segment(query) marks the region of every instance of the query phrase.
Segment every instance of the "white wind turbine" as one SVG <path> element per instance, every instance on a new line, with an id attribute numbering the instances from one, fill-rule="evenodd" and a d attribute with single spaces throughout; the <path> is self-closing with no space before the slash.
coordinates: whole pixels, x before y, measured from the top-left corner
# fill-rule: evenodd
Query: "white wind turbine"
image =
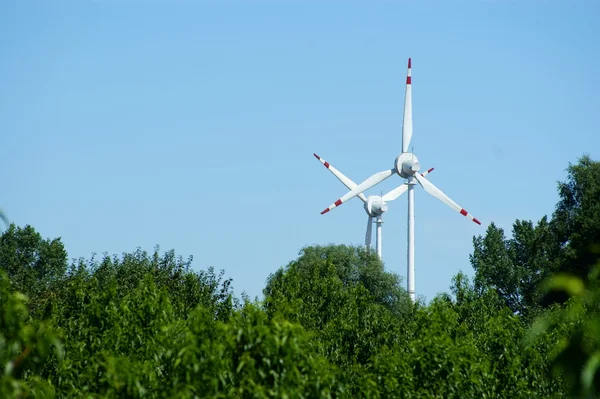
<path id="1" fill-rule="evenodd" d="M 412 300 L 415 301 L 414 264 L 414 190 L 415 180 L 428 193 L 443 202 L 456 211 L 480 225 L 479 221 L 447 196 L 419 173 L 420 167 L 417 157 L 408 151 L 413 129 L 412 120 L 411 75 L 411 59 L 409 58 L 408 63 L 402 136 L 402 152 L 395 160 L 393 168 L 374 174 L 347 193 L 322 212 L 324 214 L 352 198 L 358 195 L 395 174 L 407 180 L 403 186 L 404 190 L 408 190 L 408 217 L 407 280 L 408 292 Z"/>
<path id="2" fill-rule="evenodd" d="M 368 221 L 365 239 L 365 245 L 368 251 L 371 247 L 373 218 L 376 218 L 377 229 L 376 230 L 376 246 L 378 258 L 382 259 L 382 214 L 388 210 L 387 202 L 393 201 L 406 191 L 408 186 L 404 184 L 382 196 L 373 195 L 368 197 L 361 193 L 357 195 L 364 203 L 364 208 L 368 216 Z M 351 190 L 357 187 L 357 184 L 343 174 L 326 161 L 316 154 L 313 154 L 329 171 L 349 189 Z M 420 175 L 425 176 L 431 172 L 433 167 Z"/>

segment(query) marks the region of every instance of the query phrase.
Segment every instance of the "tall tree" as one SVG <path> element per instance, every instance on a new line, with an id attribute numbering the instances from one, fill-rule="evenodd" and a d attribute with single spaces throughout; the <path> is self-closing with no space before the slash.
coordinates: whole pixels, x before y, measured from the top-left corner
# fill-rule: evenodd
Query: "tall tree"
<path id="1" fill-rule="evenodd" d="M 329 320 L 337 315 L 339 310 L 339 302 L 345 294 L 359 286 L 363 287 L 371 297 L 373 302 L 386 308 L 399 315 L 408 309 L 410 300 L 406 292 L 400 285 L 400 276 L 384 271 L 383 264 L 377 256 L 359 247 L 340 245 L 331 245 L 327 246 L 310 246 L 302 249 L 298 258 L 269 276 L 264 292 L 267 311 L 283 310 L 284 306 L 299 307 L 303 309 L 295 309 L 288 315 L 308 328 L 319 328 Z"/>
<path id="2" fill-rule="evenodd" d="M 63 278 L 67 269 L 67 253 L 60 238 L 50 239 L 44 239 L 33 227 L 28 225 L 22 228 L 10 223 L 8 228 L 0 237 L 0 266 L 8 275 L 15 290 L 19 291 L 31 298 L 30 307 L 33 313 L 41 309 L 46 300 L 50 290 Z"/>
<path id="3" fill-rule="evenodd" d="M 558 185 L 560 200 L 553 215 L 552 228 L 562 249 L 560 270 L 574 273 L 582 277 L 586 277 L 600 255 L 600 162 L 592 160 L 588 155 L 583 155 L 575 165 L 570 164 L 567 170 L 567 179 Z"/>
<path id="4" fill-rule="evenodd" d="M 558 270 L 572 272 L 582 277 L 586 276 L 600 254 L 600 162 L 594 162 L 585 154 L 576 165 L 569 165 L 565 182 L 558 182 L 559 200 L 550 222 L 545 215 L 535 226 L 532 221 L 516 220 L 513 225 L 511 238 L 506 238 L 503 230 L 492 223 L 487 230 L 485 235 L 473 238 L 474 250 L 470 257 L 471 263 L 476 272 L 475 284 L 478 288 L 490 287 L 496 290 L 513 312 L 533 316 L 541 304 L 541 298 L 537 288 L 542 281 Z"/>
<path id="5" fill-rule="evenodd" d="M 535 226 L 531 221 L 517 220 L 513 225 L 511 239 L 505 237 L 504 230 L 498 227 L 493 222 L 488 228 L 485 235 L 473 238 L 474 251 L 470 258 L 471 263 L 476 273 L 475 278 L 475 287 L 479 290 L 489 287 L 495 289 L 499 296 L 512 311 L 524 315 L 531 315 L 539 305 L 539 297 L 536 288 L 539 283 L 556 269 L 555 257 L 558 252 L 558 246 L 545 216 Z"/>
<path id="6" fill-rule="evenodd" d="M 400 287 L 398 275 L 385 272 L 379 258 L 359 247 L 338 245 L 306 247 L 302 250 L 299 258 L 270 276 L 264 290 L 265 298 L 265 308 L 271 317 L 279 316 L 300 324 L 317 335 L 323 351 L 333 363 L 349 369 L 356 365 L 365 365 L 380 348 L 408 339 L 411 323 L 409 315 L 413 310 L 413 305 L 405 290 Z"/>
<path id="7" fill-rule="evenodd" d="M 26 306 L 28 299 L 22 293 L 12 290 L 5 271 L 0 270 L 0 362 L 2 368 L 0 372 L 0 397 L 4 398 L 43 397 L 54 398 L 54 388 L 39 375 L 52 352 L 62 358 L 62 347 L 52 328 L 39 320 L 30 320 Z"/>

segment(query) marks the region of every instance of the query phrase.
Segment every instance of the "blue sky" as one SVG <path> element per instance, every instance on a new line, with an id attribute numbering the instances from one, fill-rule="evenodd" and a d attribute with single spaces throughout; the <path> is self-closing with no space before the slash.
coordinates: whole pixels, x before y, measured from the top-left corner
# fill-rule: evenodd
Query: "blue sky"
<path id="1" fill-rule="evenodd" d="M 600 6 L 598 1 L 317 1 L 313 0 L 163 1 L 47 1 L 11 0 L 0 3 L 0 129 L 2 142 L 0 205 L 15 224 L 32 224 L 44 237 L 62 237 L 71 258 L 133 251 L 138 246 L 151 251 L 156 244 L 194 258 L 194 267 L 224 269 L 234 280 L 235 292 L 259 296 L 268 275 L 295 258 L 304 245 L 334 243 L 363 244 L 367 217 L 358 198 L 323 216 L 320 212 L 347 191 L 312 155 L 315 151 L 357 183 L 376 172 L 392 167 L 400 148 L 407 57 L 413 57 L 413 146 L 423 168 L 436 167 L 428 179 L 484 223 L 479 227 L 416 187 L 416 291 L 428 300 L 449 288 L 451 277 L 460 270 L 473 275 L 469 261 L 473 235 L 483 234 L 491 221 L 510 231 L 514 219 L 536 220 L 552 212 L 557 201 L 556 182 L 565 178 L 565 168 L 586 152 L 600 160 L 600 29 L 597 22 Z M 383 228 L 385 268 L 406 277 L 406 195 L 390 204 Z M 387 192 L 402 182 L 394 176 L 366 194 Z"/>

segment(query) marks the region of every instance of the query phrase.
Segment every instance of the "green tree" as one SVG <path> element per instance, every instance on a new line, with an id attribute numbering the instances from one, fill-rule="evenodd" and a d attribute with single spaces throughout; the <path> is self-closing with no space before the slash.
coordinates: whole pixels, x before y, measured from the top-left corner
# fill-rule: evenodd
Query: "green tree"
<path id="1" fill-rule="evenodd" d="M 447 294 L 438 295 L 428 306 L 418 308 L 414 316 L 415 325 L 409 340 L 380 349 L 372 359 L 370 366 L 360 377 L 361 381 L 360 388 L 373 387 L 370 392 L 360 397 L 411 398 L 478 398 L 482 397 L 505 398 L 550 398 L 564 393 L 562 381 L 549 375 L 550 366 L 546 356 L 548 346 L 546 342 L 529 345 L 525 339 L 527 331 L 525 324 L 505 306 L 494 290 L 489 288 L 481 292 L 460 272 L 454 279 L 452 290 L 454 298 Z"/>
<path id="2" fill-rule="evenodd" d="M 367 252 L 363 248 L 343 245 L 331 245 L 327 246 L 309 246 L 302 249 L 298 258 L 269 276 L 263 292 L 265 296 L 265 306 L 269 312 L 282 311 L 288 305 L 292 308 L 287 315 L 290 319 L 295 319 L 309 329 L 320 328 L 336 315 L 342 295 L 359 286 L 364 287 L 371 297 L 373 302 L 382 306 L 397 315 L 405 314 L 413 307 L 406 292 L 400 285 L 401 281 L 398 275 L 384 271 L 383 264 L 375 254 Z"/>
<path id="3" fill-rule="evenodd" d="M 305 247 L 297 259 L 270 276 L 264 290 L 265 298 L 264 306 L 271 318 L 279 317 L 300 324 L 311 332 L 316 334 L 315 346 L 334 364 L 346 370 L 347 386 L 352 396 L 371 395 L 372 380 L 362 380 L 374 355 L 383 348 L 409 339 L 413 324 L 410 316 L 415 308 L 406 292 L 399 286 L 399 276 L 384 271 L 382 263 L 375 254 L 370 254 L 361 248 L 341 245 Z"/>
<path id="4" fill-rule="evenodd" d="M 579 159 L 578 164 L 570 164 L 567 170 L 567 179 L 558 185 L 560 199 L 553 214 L 552 227 L 561 248 L 560 267 L 561 271 L 573 273 L 582 278 L 586 278 L 589 274 L 592 267 L 600 255 L 600 162 L 592 160 L 587 154 Z"/>
<path id="5" fill-rule="evenodd" d="M 476 275 L 473 282 L 460 272 L 453 280 L 450 293 L 437 296 L 429 305 L 411 302 L 397 275 L 386 272 L 380 259 L 361 248 L 340 245 L 305 247 L 297 258 L 268 277 L 264 303 L 239 302 L 234 298 L 230 280 L 211 270 L 192 271 L 191 262 L 170 251 L 149 253 L 139 250 L 121 255 L 77 260 L 66 270 L 54 266 L 52 252 L 42 248 L 56 241 L 44 240 L 31 228 L 9 228 L 0 243 L 3 276 L 0 280 L 2 324 L 0 328 L 0 391 L 2 397 L 28 396 L 154 398 L 217 397 L 265 398 L 286 397 L 430 398 L 443 397 L 547 398 L 564 395 L 569 369 L 550 374 L 552 363 L 566 360 L 571 352 L 583 359 L 572 368 L 575 378 L 594 376 L 598 349 L 597 299 L 578 296 L 568 302 L 569 317 L 562 316 L 560 305 L 544 312 L 554 324 L 533 340 L 528 340 L 528 324 L 537 303 L 547 298 L 533 287 L 560 263 L 551 261 L 558 245 L 551 226 L 545 218 L 537 224 L 517 220 L 509 240 L 494 224 L 477 241 L 472 261 L 476 262 Z M 24 297 L 15 289 L 27 282 L 37 304 L 28 315 Z M 575 284 L 575 292 L 582 292 L 582 284 Z M 565 290 L 563 297 L 574 296 Z"/>
<path id="6" fill-rule="evenodd" d="M 539 290 L 546 297 L 550 297 L 547 302 L 555 302 L 557 296 L 561 298 L 561 302 L 565 301 L 565 306 L 552 306 L 549 312 L 537 319 L 530 332 L 530 338 L 534 343 L 545 339 L 549 336 L 557 337 L 552 341 L 552 349 L 549 353 L 548 360 L 552 362 L 554 370 L 557 374 L 565 377 L 570 386 L 570 393 L 571 397 L 594 398 L 600 396 L 600 260 L 584 279 L 573 273 L 561 272 L 556 274 L 544 281 Z M 579 274 L 582 270 L 576 269 Z"/>
<path id="7" fill-rule="evenodd" d="M 80 396 L 88 393 L 107 395 L 111 397 L 141 397 L 152 391 L 159 390 L 161 379 L 161 361 L 172 346 L 177 337 L 177 329 L 173 327 L 176 318 L 166 289 L 157 287 L 152 274 L 147 272 L 138 285 L 121 298 L 117 295 L 118 287 L 117 281 L 113 280 L 107 285 L 93 287 L 97 280 L 90 281 L 89 288 L 91 294 L 77 314 L 66 320 L 56 320 L 60 327 L 59 331 L 65 343 L 66 358 L 53 374 L 52 379 L 60 389 L 62 394 Z"/>
<path id="8" fill-rule="evenodd" d="M 265 398 L 298 397 L 330 397 L 344 394 L 345 388 L 339 382 L 339 370 L 328 363 L 327 359 L 317 353 L 316 349 L 311 343 L 312 336 L 301 326 L 276 317 L 270 320 L 264 311 L 252 304 L 247 303 L 228 324 L 222 325 L 223 336 L 226 337 L 226 352 L 231 361 L 230 377 L 233 383 L 226 393 L 226 397 L 261 397 Z"/>
<path id="9" fill-rule="evenodd" d="M 581 277 L 586 277 L 600 252 L 600 162 L 594 162 L 585 154 L 576 165 L 570 164 L 567 170 L 567 179 L 558 185 L 560 199 L 550 221 L 545 215 L 535 226 L 531 221 L 516 220 L 513 226 L 511 238 L 506 238 L 503 230 L 492 223 L 484 236 L 473 237 L 474 251 L 470 257 L 471 263 L 476 272 L 476 287 L 492 287 L 512 310 L 531 319 L 539 313 L 539 309 L 542 304 L 537 288 L 542 281 L 558 270 L 574 272 Z"/>
<path id="10" fill-rule="evenodd" d="M 513 226 L 511 239 L 506 239 L 504 230 L 491 223 L 484 236 L 473 237 L 474 250 L 470 257 L 471 264 L 475 272 L 475 286 L 479 291 L 489 287 L 493 288 L 508 307 L 515 313 L 530 317 L 536 314 L 539 307 L 539 296 L 536 290 L 537 285 L 557 268 L 556 258 L 559 248 L 546 217 L 544 217 L 535 225 L 530 221 L 516 220 Z"/>
<path id="11" fill-rule="evenodd" d="M 82 259 L 72 264 L 52 298 L 52 319 L 65 345 L 65 362 L 47 362 L 42 374 L 58 385 L 60 394 L 69 396 L 96 395 L 115 397 L 166 397 L 171 388 L 174 395 L 177 389 L 187 390 L 181 383 L 181 376 L 173 362 L 182 361 L 181 355 L 189 326 L 185 322 L 199 309 L 208 315 L 204 323 L 215 331 L 215 321 L 227 321 L 232 317 L 235 307 L 230 279 L 223 280 L 223 272 L 217 276 L 212 269 L 191 271 L 191 259 L 184 260 L 171 251 L 160 254 L 157 247 L 152 255 L 139 249 L 131 253 L 125 253 L 121 257 L 104 255 L 101 259 Z M 214 344 L 214 351 L 205 354 L 207 358 L 213 358 L 218 365 L 226 358 L 217 350 L 224 337 L 219 337 Z M 208 362 L 202 370 L 209 378 L 193 392 L 201 393 L 207 390 L 208 380 L 213 381 L 205 367 L 212 367 Z M 203 329 L 207 336 L 194 341 L 198 343 L 218 333 Z M 217 367 L 215 377 L 228 371 Z"/>
<path id="12" fill-rule="evenodd" d="M 88 301 L 107 286 L 115 285 L 115 300 L 119 301 L 141 284 L 148 273 L 152 274 L 156 285 L 161 289 L 165 288 L 177 317 L 185 318 L 201 303 L 221 319 L 228 319 L 236 304 L 233 295 L 231 279 L 224 279 L 224 270 L 217 275 L 213 268 L 195 271 L 191 269 L 192 258 L 184 259 L 171 250 L 161 254 L 157 246 L 152 254 L 140 249 L 130 253 L 124 253 L 121 257 L 104 255 L 99 261 L 93 257 L 89 260 L 81 259 L 71 265 L 60 288 L 55 295 L 56 314 L 61 313 L 66 318 L 76 315 Z"/>
<path id="13" fill-rule="evenodd" d="M 23 293 L 30 298 L 30 309 L 34 315 L 44 311 L 58 284 L 62 280 L 67 268 L 67 253 L 60 239 L 44 239 L 33 227 L 28 225 L 23 228 L 11 224 L 7 230 L 0 235 L 0 268 L 6 272 L 15 290 Z"/>
<path id="14" fill-rule="evenodd" d="M 28 314 L 27 305 L 28 298 L 24 295 L 11 289 L 9 280 L 5 272 L 0 269 L 0 398 L 19 398 L 31 395 L 52 398 L 55 392 L 51 384 L 40 376 L 41 369 L 52 352 L 62 357 L 62 348 L 52 328 L 44 323 L 35 320 L 31 321 Z"/>

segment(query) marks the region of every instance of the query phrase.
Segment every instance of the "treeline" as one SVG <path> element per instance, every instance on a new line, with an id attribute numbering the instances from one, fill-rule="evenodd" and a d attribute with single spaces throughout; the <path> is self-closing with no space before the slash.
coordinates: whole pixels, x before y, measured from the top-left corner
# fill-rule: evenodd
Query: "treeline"
<path id="1" fill-rule="evenodd" d="M 559 201 L 553 214 L 536 222 L 516 220 L 510 237 L 492 223 L 483 237 L 475 237 L 471 263 L 476 272 L 472 281 L 459 272 L 450 283 L 450 293 L 439 295 L 428 304 L 411 302 L 398 276 L 385 270 L 378 258 L 358 247 L 338 245 L 304 247 L 297 258 L 271 275 L 265 285 L 263 302 L 235 297 L 231 280 L 211 269 L 198 271 L 191 268 L 192 259 L 183 259 L 172 251 L 148 253 L 140 250 L 118 256 L 84 259 L 70 263 L 61 239 L 44 239 L 32 226 L 9 225 L 0 240 L 0 397 L 147 398 L 323 398 L 515 398 L 596 397 L 600 389 L 600 292 L 595 244 L 600 243 L 600 163 L 585 157 L 569 167 L 566 181 L 559 184 Z"/>

